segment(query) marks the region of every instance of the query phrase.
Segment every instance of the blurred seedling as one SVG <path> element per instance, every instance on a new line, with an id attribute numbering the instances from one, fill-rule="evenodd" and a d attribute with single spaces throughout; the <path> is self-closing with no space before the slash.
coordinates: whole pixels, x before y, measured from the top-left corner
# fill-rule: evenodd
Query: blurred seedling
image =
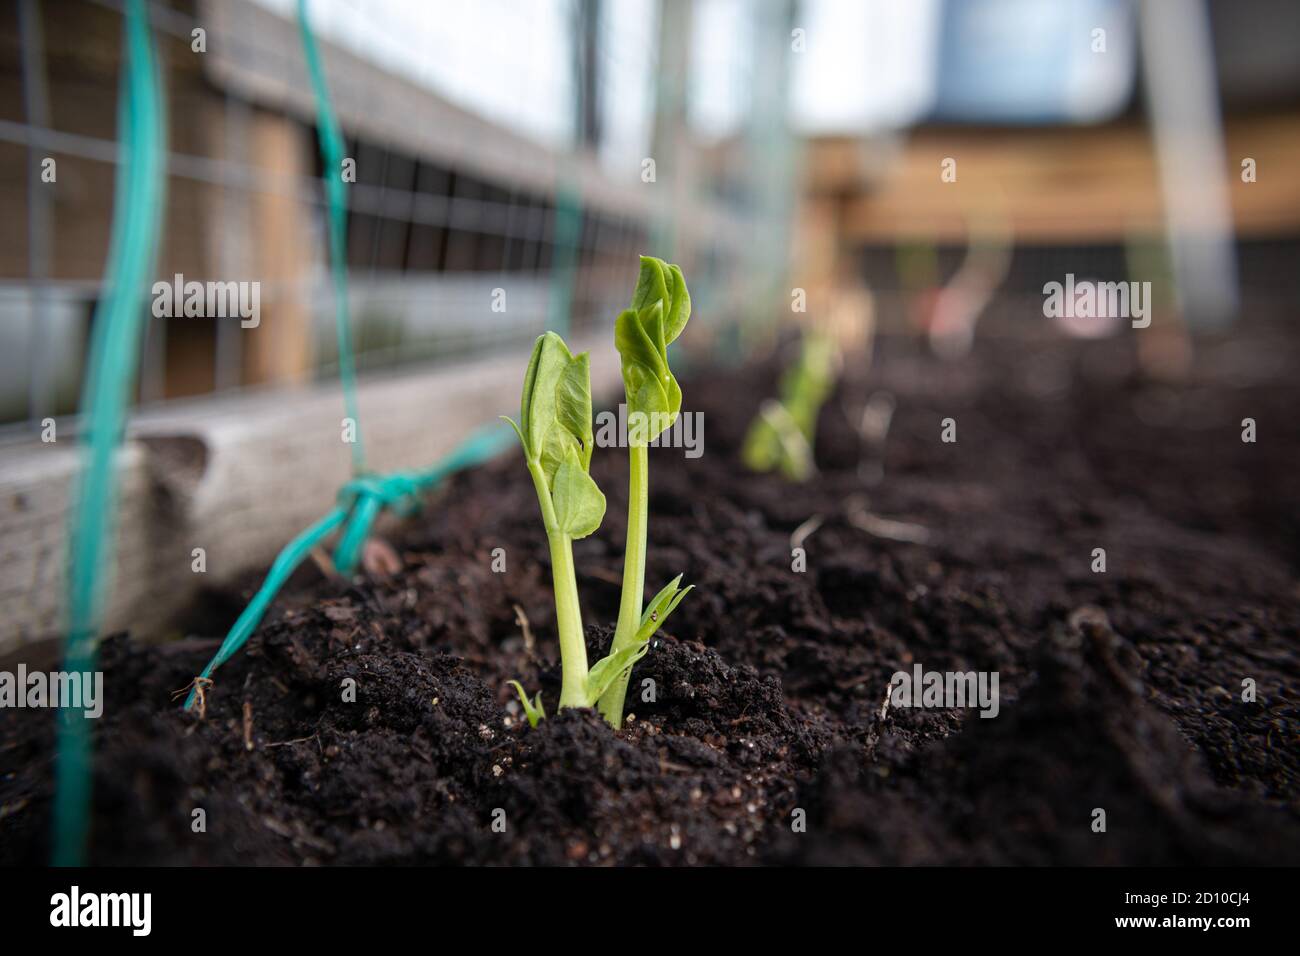
<path id="1" fill-rule="evenodd" d="M 803 338 L 797 360 L 786 370 L 781 380 L 778 399 L 764 402 L 750 428 L 742 448 L 742 459 L 746 466 L 757 472 L 777 471 L 789 481 L 806 481 L 815 471 L 813 446 L 819 412 L 834 387 L 840 361 L 838 348 L 831 338 L 809 331 Z"/>

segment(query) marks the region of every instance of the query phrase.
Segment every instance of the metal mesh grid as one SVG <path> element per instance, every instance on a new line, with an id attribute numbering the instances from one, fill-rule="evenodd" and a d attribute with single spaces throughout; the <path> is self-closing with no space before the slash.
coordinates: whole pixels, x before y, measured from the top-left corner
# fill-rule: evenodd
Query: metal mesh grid
<path id="1" fill-rule="evenodd" d="M 751 237 L 762 236 L 764 249 L 781 249 L 791 197 L 773 201 L 773 177 L 760 174 L 787 153 L 784 126 L 745 103 L 743 128 L 723 141 L 700 145 L 682 104 L 681 56 L 660 57 L 663 38 L 689 36 L 691 8 L 678 0 L 646 5 L 647 23 L 636 33 L 596 0 L 557 0 L 556 10 L 571 23 L 572 129 L 563 143 L 546 144 L 487 120 L 324 39 L 326 66 L 357 177 L 348 187 L 351 302 L 360 369 L 374 372 L 407 363 L 450 360 L 525 340 L 560 322 L 578 332 L 610 319 L 627 295 L 641 250 L 676 257 L 689 267 L 701 318 L 734 318 L 754 297 L 741 278 L 754 266 Z M 140 405 L 255 386 L 285 386 L 335 375 L 319 158 L 302 55 L 292 22 L 255 0 L 178 1 L 149 8 L 169 109 L 168 205 L 156 278 L 258 282 L 262 323 L 252 330 L 229 318 L 152 318 L 141 368 Z M 0 116 L 0 161 L 11 170 L 9 202 L 25 234 L 0 264 L 0 313 L 5 316 L 6 389 L 0 390 L 0 422 L 11 435 L 74 411 L 88 327 L 106 251 L 113 165 L 120 160 L 112 120 L 121 0 L 21 0 L 0 23 L 4 55 L 16 68 Z M 645 183 L 639 151 L 601 139 L 601 123 L 630 122 L 610 99 L 626 95 L 640 70 L 650 94 L 641 122 L 654 139 L 643 151 L 656 161 L 656 182 Z M 755 6 L 753 37 L 783 29 L 780 2 Z M 388 106 L 419 101 L 421 93 L 431 108 L 403 131 Z M 58 162 L 58 187 L 40 181 L 41 161 L 50 156 Z M 520 74 L 532 82 L 557 64 L 535 62 Z M 470 35 L 464 47 L 509 42 L 509 38 Z M 206 32 L 204 53 L 191 50 L 196 26 Z M 506 311 L 492 309 L 500 290 Z"/>

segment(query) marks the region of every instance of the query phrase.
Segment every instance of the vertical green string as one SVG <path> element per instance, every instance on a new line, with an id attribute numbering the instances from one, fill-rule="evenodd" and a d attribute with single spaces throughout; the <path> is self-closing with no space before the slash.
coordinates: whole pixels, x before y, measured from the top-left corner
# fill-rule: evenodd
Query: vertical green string
<path id="1" fill-rule="evenodd" d="M 323 165 L 323 181 L 328 207 L 328 236 L 334 293 L 339 370 L 346 414 L 353 423 L 355 440 L 351 446 L 354 475 L 365 472 L 365 456 L 359 416 L 349 311 L 346 253 L 346 192 L 342 174 L 344 142 L 330 98 L 316 40 L 308 20 L 306 0 L 298 0 L 298 17 L 306 61 L 317 107 L 317 121 Z"/>
<path id="2" fill-rule="evenodd" d="M 69 624 L 64 646 L 64 670 L 70 672 L 93 672 L 107 569 L 113 560 L 114 515 L 117 498 L 116 454 L 134 385 L 145 322 L 144 295 L 155 252 L 166 183 L 163 161 L 164 119 L 144 0 L 128 0 L 124 25 L 124 70 L 119 89 L 118 124 L 124 151 L 116 170 L 114 217 L 103 293 L 94 313 L 90 356 L 81 407 L 83 466 L 76 485 L 68 583 Z M 92 740 L 88 720 L 80 708 L 61 709 L 57 734 L 53 862 L 57 867 L 83 864 L 90 817 Z"/>

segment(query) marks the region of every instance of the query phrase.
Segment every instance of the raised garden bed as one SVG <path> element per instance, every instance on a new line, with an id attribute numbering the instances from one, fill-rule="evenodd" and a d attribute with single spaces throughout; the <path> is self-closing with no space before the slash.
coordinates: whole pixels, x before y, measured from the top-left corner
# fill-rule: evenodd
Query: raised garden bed
<path id="1" fill-rule="evenodd" d="M 507 680 L 517 678 L 555 704 L 559 673 L 546 542 L 533 489 L 515 454 L 451 481 L 397 539 L 401 571 L 348 586 L 304 568 L 245 650 L 219 671 L 201 720 L 171 698 L 203 665 L 248 592 L 214 601 L 195 637 L 154 648 L 114 636 L 103 648 L 107 705 L 97 731 L 92 864 L 436 863 L 631 864 L 854 863 L 1300 863 L 1300 750 L 1296 744 L 1300 648 L 1296 387 L 1278 376 L 1242 380 L 1242 369 L 1296 340 L 1268 328 L 1203 351 L 1190 383 L 1153 385 L 1138 376 L 1129 342 L 983 340 L 969 361 L 939 365 L 906 341 L 881 341 L 873 371 L 850 372 L 820 417 L 816 477 L 801 486 L 743 471 L 738 452 L 758 397 L 772 393 L 777 363 L 681 376 L 687 408 L 704 413 L 704 456 L 690 461 L 677 449 L 653 450 L 648 583 L 684 574 L 696 588 L 634 671 L 626 728 L 616 733 L 593 712 L 564 711 L 529 729 Z M 7 711 L 0 721 L 0 863 L 43 863 L 48 852 L 54 718 L 49 711 Z M 625 453 L 599 451 L 592 470 L 610 502 L 602 530 L 574 544 L 591 660 L 606 651 L 618 607 L 627 470 Z M 983 720 L 976 711 L 882 708 L 891 674 L 920 662 L 927 670 L 998 671 L 1000 714 Z M 872 391 L 889 390 L 897 406 L 880 455 L 849 426 Z M 808 521 L 806 572 L 792 571 L 791 535 Z M 1259 422 L 1259 442 L 1242 444 L 1239 422 L 1248 415 Z M 957 442 L 941 442 L 941 419 L 956 419 Z M 1091 571 L 1096 547 L 1107 549 L 1107 572 Z M 1243 678 L 1257 684 L 1256 702 L 1241 701 Z M 505 548 L 506 572 L 493 572 L 493 548 Z M 346 677 L 357 680 L 356 702 L 341 699 Z M 1106 833 L 1094 832 L 1094 809 L 1106 810 Z M 206 832 L 193 832 L 194 809 L 205 810 Z M 655 702 L 641 699 L 644 679 L 654 680 Z"/>

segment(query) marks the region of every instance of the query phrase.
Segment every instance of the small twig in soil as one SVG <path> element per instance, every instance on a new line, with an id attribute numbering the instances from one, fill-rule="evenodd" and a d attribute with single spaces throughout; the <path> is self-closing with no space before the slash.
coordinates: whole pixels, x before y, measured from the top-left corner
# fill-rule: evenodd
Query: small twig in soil
<path id="1" fill-rule="evenodd" d="M 521 630 L 526 651 L 531 657 L 535 651 L 535 639 L 530 627 L 530 623 L 524 610 L 520 604 L 515 603 L 512 605 L 515 612 L 516 622 Z"/>
<path id="2" fill-rule="evenodd" d="M 341 577 L 327 551 L 318 545 L 310 550 L 309 554 L 312 560 L 325 577 L 331 579 L 337 579 Z"/>
<path id="3" fill-rule="evenodd" d="M 309 833 L 303 832 L 301 827 L 296 828 L 270 817 L 262 817 L 262 821 L 267 828 L 276 834 L 296 844 L 300 843 L 306 846 L 332 854 L 336 852 L 336 848 L 331 844 Z"/>
<path id="4" fill-rule="evenodd" d="M 252 751 L 254 748 L 252 737 L 252 706 L 251 701 L 245 700 L 243 703 L 243 740 L 246 751 Z"/>
<path id="5" fill-rule="evenodd" d="M 195 691 L 198 716 L 200 720 L 204 719 L 206 712 L 206 692 L 213 684 L 213 679 L 205 677 L 195 677 L 191 682 L 171 695 L 173 700 L 188 694 L 192 687 Z"/>
<path id="6" fill-rule="evenodd" d="M 661 756 L 658 762 L 660 771 L 665 772 L 670 771 L 684 773 L 692 773 L 696 772 L 694 768 L 689 767 L 669 761 Z"/>
<path id="7" fill-rule="evenodd" d="M 309 736 L 283 741 L 269 743 L 264 745 L 265 748 L 277 747 L 302 743 L 310 741 L 314 739 L 319 742 L 319 732 Z"/>
<path id="8" fill-rule="evenodd" d="M 881 721 L 885 720 L 892 700 L 893 683 L 891 682 L 886 688 L 879 715 Z"/>
<path id="9" fill-rule="evenodd" d="M 366 540 L 363 546 L 361 563 L 363 568 L 370 577 L 381 578 L 390 577 L 400 572 L 403 567 L 402 559 L 393 546 L 381 538 L 373 537 Z"/>
<path id="10" fill-rule="evenodd" d="M 850 511 L 847 516 L 850 524 L 878 538 L 925 545 L 930 539 L 930 531 L 925 527 L 917 524 L 889 519 L 870 513 L 864 509 Z"/>
<path id="11" fill-rule="evenodd" d="M 791 533 L 789 546 L 793 549 L 801 547 L 804 541 L 820 528 L 824 520 L 821 515 L 817 513 L 802 523 Z"/>

